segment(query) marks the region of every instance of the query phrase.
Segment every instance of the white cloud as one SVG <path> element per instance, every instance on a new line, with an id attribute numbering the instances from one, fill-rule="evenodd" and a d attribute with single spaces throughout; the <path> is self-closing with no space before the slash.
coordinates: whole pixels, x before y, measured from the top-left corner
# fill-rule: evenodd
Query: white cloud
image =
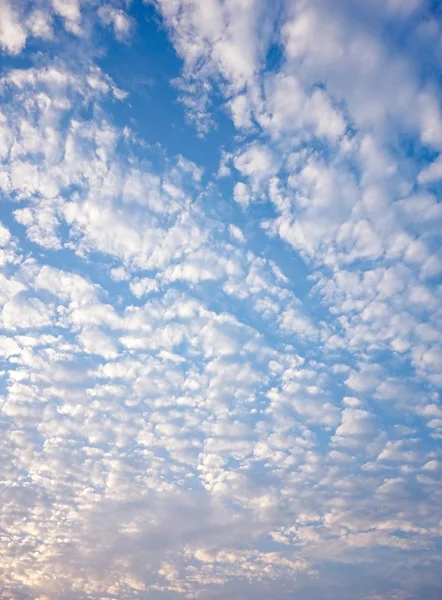
<path id="1" fill-rule="evenodd" d="M 82 20 L 80 2 L 79 0 L 51 0 L 53 10 L 57 15 L 63 19 L 65 29 L 76 35 L 81 35 L 82 32 L 81 25 Z"/>
<path id="2" fill-rule="evenodd" d="M 107 5 L 103 5 L 98 10 L 98 14 L 100 18 L 105 25 L 112 26 L 114 31 L 115 37 L 120 41 L 125 41 L 130 36 L 133 26 L 133 22 L 123 10 L 114 8 L 114 7 Z"/>
<path id="3" fill-rule="evenodd" d="M 275 157 L 267 146 L 260 146 L 259 144 L 255 144 L 246 149 L 246 151 L 234 158 L 234 166 L 242 175 L 246 175 L 253 181 L 258 182 L 264 178 L 273 175 L 277 169 L 277 162 Z"/>
<path id="4" fill-rule="evenodd" d="M 242 182 L 237 182 L 234 187 L 233 196 L 235 201 L 242 206 L 246 207 L 250 204 L 251 200 L 251 195 L 248 189 L 247 185 Z"/>
<path id="5" fill-rule="evenodd" d="M 52 39 L 54 34 L 52 26 L 52 19 L 51 14 L 44 10 L 36 8 L 31 12 L 27 18 L 26 23 L 29 30 L 30 35 L 36 38 L 40 38 L 46 40 Z"/>
<path id="6" fill-rule="evenodd" d="M 431 460 L 429 461 L 423 465 L 422 469 L 428 471 L 435 471 L 439 470 L 440 464 L 440 462 L 436 460 Z"/>
<path id="7" fill-rule="evenodd" d="M 25 27 L 20 22 L 19 15 L 10 4 L 9 0 L 2 0 L 0 7 L 0 47 L 6 52 L 14 55 L 20 53 L 26 44 L 27 34 Z"/>
<path id="8" fill-rule="evenodd" d="M 427 166 L 419 173 L 418 180 L 421 184 L 429 183 L 435 181 L 442 179 L 442 157 L 438 156 L 436 160 Z"/>
<path id="9" fill-rule="evenodd" d="M 184 60 L 184 72 L 180 87 L 185 93 L 183 104 L 191 112 L 201 131 L 206 132 L 210 118 L 207 114 L 210 102 L 208 97 L 211 87 L 210 79 L 218 80 L 219 75 L 232 92 L 240 92 L 247 84 L 259 69 L 271 39 L 273 24 L 277 16 L 274 8 L 258 0 L 243 0 L 239 2 L 232 0 L 209 0 L 203 3 L 193 0 L 186 2 L 180 0 L 172 3 L 165 0 L 156 0 L 155 4 L 165 21 L 178 54 Z M 247 117 L 241 116 L 242 123 Z M 241 109 L 237 106 L 234 113 Z"/>
<path id="10" fill-rule="evenodd" d="M 39 328 L 48 326 L 52 324 L 53 308 L 45 304 L 40 300 L 36 298 L 25 299 L 24 297 L 15 296 L 4 305 L 0 317 L 2 325 L 5 329 L 9 329 L 13 330 L 20 329 Z"/>
<path id="11" fill-rule="evenodd" d="M 229 231 L 231 236 L 236 240 L 241 243 L 245 242 L 245 238 L 244 234 L 238 226 L 231 224 L 229 226 Z"/>
<path id="12" fill-rule="evenodd" d="M 381 370 L 379 366 L 375 365 L 363 365 L 360 370 L 356 372 L 352 372 L 346 381 L 346 385 L 357 392 L 365 392 L 374 389 L 380 381 L 381 377 Z"/>
<path id="13" fill-rule="evenodd" d="M 130 284 L 130 288 L 132 292 L 136 297 L 140 298 L 154 291 L 158 291 L 158 285 L 155 279 L 149 278 L 141 278 L 133 280 Z"/>
<path id="14" fill-rule="evenodd" d="M 115 344 L 111 338 L 103 332 L 96 329 L 89 328 L 85 328 L 79 336 L 79 340 L 85 352 L 92 354 L 97 354 L 108 359 L 117 357 L 118 355 Z"/>
<path id="15" fill-rule="evenodd" d="M 193 1 L 186 3 L 181 2 L 171 3 L 160 0 L 156 3 L 170 28 L 178 51 L 183 58 L 189 71 L 200 69 L 209 71 L 218 70 L 235 87 L 240 88 L 254 73 L 258 66 L 258 60 L 264 50 L 270 31 L 264 37 L 258 38 L 256 32 L 257 23 L 263 9 L 259 2 L 246 0 L 239 4 L 230 0 L 223 2 L 211 0 L 203 4 Z"/>

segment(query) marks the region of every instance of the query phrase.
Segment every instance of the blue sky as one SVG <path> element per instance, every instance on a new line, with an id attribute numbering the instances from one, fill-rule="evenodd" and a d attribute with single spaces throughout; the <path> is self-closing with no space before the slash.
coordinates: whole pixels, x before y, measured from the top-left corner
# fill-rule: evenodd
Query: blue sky
<path id="1" fill-rule="evenodd" d="M 280 0 L 270 3 L 263 0 L 0 0 L 0 597 L 10 600 L 245 600 L 435 600 L 441 598 L 442 528 L 442 249 L 442 115 L 441 106 L 442 26 L 438 3 L 421 0 Z"/>

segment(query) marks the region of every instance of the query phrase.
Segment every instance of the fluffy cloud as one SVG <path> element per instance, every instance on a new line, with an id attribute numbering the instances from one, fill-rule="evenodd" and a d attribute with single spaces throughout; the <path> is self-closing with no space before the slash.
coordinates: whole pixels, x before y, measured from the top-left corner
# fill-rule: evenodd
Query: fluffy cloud
<path id="1" fill-rule="evenodd" d="M 0 6 L 0 44 L 3 50 L 10 54 L 17 54 L 24 48 L 26 41 L 26 31 L 20 21 L 16 11 L 13 8 L 7 0 L 4 0 Z"/>

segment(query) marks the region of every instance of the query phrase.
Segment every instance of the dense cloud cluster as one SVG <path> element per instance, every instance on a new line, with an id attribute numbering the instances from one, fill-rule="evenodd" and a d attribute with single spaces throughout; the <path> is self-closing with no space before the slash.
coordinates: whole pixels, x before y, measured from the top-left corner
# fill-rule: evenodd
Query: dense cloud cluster
<path id="1" fill-rule="evenodd" d="M 78 600 L 294 598 L 428 600 L 440 598 L 442 550 L 442 400 L 442 259 L 441 244 L 442 116 L 438 72 L 442 64 L 441 17 L 423 0 L 354 3 L 323 0 L 165 0 L 103 3 L 96 0 L 0 0 L 0 48 L 5 59 L 0 81 L 0 595 L 9 600 Z M 100 60 L 115 45 L 137 45 L 146 14 L 174 48 L 180 74 L 166 74 L 182 108 L 182 129 L 216 159 L 217 169 L 166 148 L 138 131 L 145 113 L 124 123 L 122 106 L 130 105 L 133 89 L 121 89 Z M 211 137 L 216 128 L 225 129 L 222 149 Z"/>

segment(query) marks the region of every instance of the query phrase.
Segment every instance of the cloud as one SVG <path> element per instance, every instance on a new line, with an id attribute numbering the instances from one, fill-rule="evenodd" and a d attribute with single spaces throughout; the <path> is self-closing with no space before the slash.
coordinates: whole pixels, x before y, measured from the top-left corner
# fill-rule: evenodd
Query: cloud
<path id="1" fill-rule="evenodd" d="M 171 31 L 178 51 L 185 61 L 186 70 L 192 72 L 201 70 L 213 74 L 219 71 L 225 79 L 235 87 L 241 87 L 252 76 L 259 66 L 259 60 L 265 49 L 266 42 L 271 33 L 271 28 L 265 29 L 265 35 L 258 39 L 257 30 L 260 16 L 265 12 L 263 4 L 254 0 L 243 2 L 239 5 L 231 1 L 223 2 L 213 0 L 203 5 L 197 2 L 184 3 L 180 2 L 172 4 L 159 0 L 157 5 Z"/>
<path id="2" fill-rule="evenodd" d="M 435 161 L 431 163 L 422 170 L 419 174 L 418 179 L 419 183 L 423 184 L 438 180 L 442 178 L 442 158 L 438 157 Z"/>
<path id="3" fill-rule="evenodd" d="M 11 5 L 8 0 L 4 0 L 0 6 L 0 44 L 3 50 L 10 54 L 19 54 L 25 45 L 27 36 L 26 34 L 26 30 L 20 22 L 18 15 Z"/>
<path id="4" fill-rule="evenodd" d="M 115 37 L 120 41 L 124 41 L 128 39 L 131 33 L 133 26 L 132 20 L 127 16 L 125 12 L 120 9 L 117 9 L 111 6 L 103 5 L 98 10 L 98 15 L 99 17 L 105 25 L 112 26 L 114 31 Z"/>
<path id="5" fill-rule="evenodd" d="M 51 0 L 53 12 L 62 19 L 65 29 L 75 35 L 82 35 L 82 27 L 81 29 L 82 20 L 80 0 Z"/>
<path id="6" fill-rule="evenodd" d="M 246 0 L 239 3 L 231 1 L 211 0 L 203 4 L 196 1 L 171 3 L 166 0 L 156 0 L 155 4 L 169 31 L 177 52 L 184 62 L 184 71 L 182 81 L 178 84 L 184 93 L 183 102 L 197 123 L 200 131 L 207 132 L 210 121 L 208 114 L 212 84 L 211 80 L 221 78 L 228 88 L 236 92 L 241 91 L 259 69 L 271 39 L 276 13 L 275 9 L 258 0 Z"/>

